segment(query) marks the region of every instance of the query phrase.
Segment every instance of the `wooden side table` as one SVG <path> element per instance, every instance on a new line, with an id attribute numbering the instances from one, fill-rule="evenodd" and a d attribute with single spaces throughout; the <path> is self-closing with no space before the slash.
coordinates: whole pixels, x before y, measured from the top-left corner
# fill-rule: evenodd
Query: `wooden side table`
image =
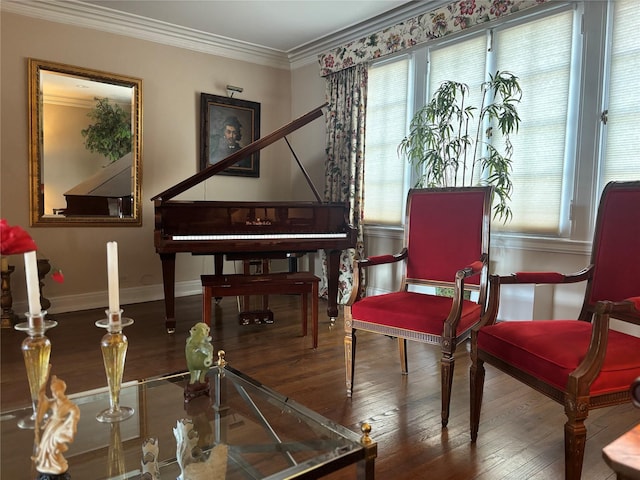
<path id="1" fill-rule="evenodd" d="M 603 448 L 603 457 L 605 461 L 617 475 L 617 480 L 640 480 L 640 424 Z"/>

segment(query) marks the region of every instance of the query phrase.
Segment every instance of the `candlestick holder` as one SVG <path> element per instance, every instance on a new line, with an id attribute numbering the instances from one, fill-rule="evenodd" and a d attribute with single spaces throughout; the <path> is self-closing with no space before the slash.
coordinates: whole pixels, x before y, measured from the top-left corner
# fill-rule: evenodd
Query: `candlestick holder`
<path id="1" fill-rule="evenodd" d="M 120 406 L 119 401 L 126 354 L 128 346 L 128 341 L 126 337 L 122 332 L 123 328 L 134 323 L 132 319 L 128 318 L 122 318 L 122 310 L 116 311 L 106 310 L 107 318 L 99 320 L 95 323 L 96 326 L 107 329 L 107 333 L 102 337 L 101 343 L 101 347 L 109 391 L 110 407 L 100 412 L 96 415 L 96 419 L 101 422 L 110 423 L 118 422 L 126 419 L 132 416 L 134 412 L 134 408 Z"/>
<path id="2" fill-rule="evenodd" d="M 37 272 L 39 284 L 39 299 L 42 309 L 46 311 L 50 308 L 51 304 L 50 299 L 45 298 L 43 294 L 44 285 L 44 280 L 46 276 L 51 270 L 51 265 L 49 259 L 37 259 L 36 263 L 37 265 Z"/>
<path id="3" fill-rule="evenodd" d="M 123 447 L 121 438 L 120 425 L 119 423 L 110 423 L 110 438 L 107 457 L 107 466 L 108 478 L 125 478 L 125 460 Z"/>
<path id="4" fill-rule="evenodd" d="M 22 343 L 21 349 L 23 354 L 29 386 L 33 412 L 32 415 L 19 420 L 18 424 L 19 428 L 26 429 L 35 429 L 38 395 L 41 388 L 47 381 L 49 370 L 49 362 L 51 350 L 51 342 L 44 334 L 47 330 L 56 326 L 57 322 L 49 320 L 45 320 L 46 311 L 42 311 L 36 314 L 26 313 L 28 321 L 20 323 L 15 326 L 16 330 L 27 332 L 28 336 Z"/>
<path id="5" fill-rule="evenodd" d="M 2 310 L 0 328 L 11 328 L 16 322 L 16 316 L 12 309 L 13 300 L 12 295 L 10 277 L 15 270 L 15 266 L 11 265 L 8 265 L 6 270 L 2 270 L 0 273 L 1 279 L 1 298 L 0 303 Z"/>

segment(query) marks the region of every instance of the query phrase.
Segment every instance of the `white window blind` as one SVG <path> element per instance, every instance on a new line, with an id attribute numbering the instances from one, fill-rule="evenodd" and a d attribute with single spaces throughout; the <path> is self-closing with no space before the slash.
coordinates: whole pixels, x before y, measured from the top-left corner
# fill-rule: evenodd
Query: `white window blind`
<path id="1" fill-rule="evenodd" d="M 431 49 L 429 53 L 429 79 L 427 87 L 427 101 L 431 100 L 435 91 L 439 88 L 442 82 L 450 80 L 466 84 L 469 88 L 466 104 L 480 107 L 482 96 L 481 86 L 485 79 L 487 52 L 487 45 L 486 34 L 481 34 L 472 38 L 462 41 Z M 472 139 L 476 137 L 478 118 L 478 111 L 476 110 L 467 130 Z M 468 158 L 468 172 L 463 172 L 462 167 L 458 172 L 457 178 L 462 185 L 462 174 L 470 174 L 472 158 Z M 474 172 L 478 173 L 479 169 L 475 167 Z M 475 150 L 471 145 L 470 152 Z M 468 179 L 465 184 L 469 184 Z"/>
<path id="2" fill-rule="evenodd" d="M 605 150 L 601 173 L 600 190 L 611 180 L 640 180 L 640 144 L 638 140 L 638 127 L 640 123 L 640 54 L 640 11 L 637 0 L 618 0 L 613 3 L 614 10 L 610 57 L 611 59 L 609 81 L 608 109 L 605 139 Z"/>
<path id="3" fill-rule="evenodd" d="M 365 184 L 364 217 L 366 224 L 401 225 L 404 216 L 405 178 L 407 163 L 397 155 L 397 147 L 406 133 L 409 86 L 410 59 L 406 57 L 372 66 L 369 71 L 368 83 L 364 177 Z"/>
<path id="4" fill-rule="evenodd" d="M 518 77 L 524 95 L 518 109 L 522 120 L 517 134 L 510 137 L 514 149 L 512 178 L 514 186 L 510 204 L 513 214 L 512 220 L 505 225 L 495 221 L 495 229 L 543 234 L 558 234 L 561 221 L 563 190 L 563 178 L 566 157 L 567 129 L 573 25 L 573 11 L 566 12 L 496 30 L 487 49 L 487 36 L 483 35 L 431 49 L 429 67 L 429 98 L 443 80 L 454 80 L 469 84 L 471 104 L 480 105 L 482 82 L 497 70 L 511 72 Z M 493 129 L 493 144 L 504 154 L 503 143 L 498 131 Z"/>
<path id="5" fill-rule="evenodd" d="M 565 161 L 571 161 L 567 158 L 567 134 L 575 131 L 571 125 L 567 125 L 570 94 L 570 83 L 573 25 L 573 10 L 508 28 L 495 30 L 495 62 L 497 70 L 507 70 L 518 76 L 523 95 L 518 110 L 521 117 L 521 124 L 517 134 L 511 136 L 514 152 L 512 159 L 512 178 L 514 186 L 510 204 L 513 214 L 512 220 L 506 224 L 495 222 L 495 229 L 529 233 L 558 235 L 560 231 L 564 181 L 572 181 L 564 178 Z"/>
<path id="6" fill-rule="evenodd" d="M 486 34 L 481 34 L 472 38 L 440 47 L 432 48 L 429 53 L 429 75 L 428 96 L 429 100 L 442 82 L 450 80 L 466 83 L 469 87 L 469 92 L 471 96 L 471 104 L 479 106 L 481 95 L 481 85 L 485 78 L 487 47 Z"/>

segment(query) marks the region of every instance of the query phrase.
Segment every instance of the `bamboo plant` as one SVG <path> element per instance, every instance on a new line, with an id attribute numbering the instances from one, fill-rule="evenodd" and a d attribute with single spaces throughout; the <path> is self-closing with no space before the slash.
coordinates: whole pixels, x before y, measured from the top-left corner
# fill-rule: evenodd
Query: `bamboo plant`
<path id="1" fill-rule="evenodd" d="M 511 159 L 514 151 L 509 136 L 518 130 L 520 119 L 517 109 L 522 93 L 517 77 L 511 73 L 498 71 L 482 84 L 482 93 L 479 107 L 470 104 L 468 84 L 452 81 L 445 81 L 438 88 L 429 102 L 416 113 L 411 121 L 409 134 L 402 140 L 398 148 L 399 155 L 404 156 L 416 169 L 418 176 L 416 187 L 445 187 L 489 184 L 494 186 L 494 217 L 506 222 L 513 216 L 508 204 L 513 187 L 511 179 Z M 502 150 L 491 140 L 494 127 L 498 129 L 501 135 Z"/>

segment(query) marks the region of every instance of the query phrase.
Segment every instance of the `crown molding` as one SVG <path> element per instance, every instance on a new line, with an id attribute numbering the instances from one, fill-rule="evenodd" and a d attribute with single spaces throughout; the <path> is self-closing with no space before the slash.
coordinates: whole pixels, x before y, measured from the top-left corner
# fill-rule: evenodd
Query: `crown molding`
<path id="1" fill-rule="evenodd" d="M 317 56 L 323 52 L 378 31 L 443 4 L 446 0 L 413 1 L 369 20 L 285 52 L 221 36 L 179 26 L 82 2 L 78 0 L 0 0 L 0 10 L 7 12 L 84 28 L 88 28 L 209 54 L 287 70 L 317 62 Z"/>
<path id="2" fill-rule="evenodd" d="M 178 26 L 139 16 L 116 11 L 103 7 L 74 0 L 61 1 L 57 0 L 2 0 L 0 4 L 2 11 L 70 25 L 112 33 L 228 58 L 288 70 L 290 66 L 287 53 L 241 41 Z"/>

